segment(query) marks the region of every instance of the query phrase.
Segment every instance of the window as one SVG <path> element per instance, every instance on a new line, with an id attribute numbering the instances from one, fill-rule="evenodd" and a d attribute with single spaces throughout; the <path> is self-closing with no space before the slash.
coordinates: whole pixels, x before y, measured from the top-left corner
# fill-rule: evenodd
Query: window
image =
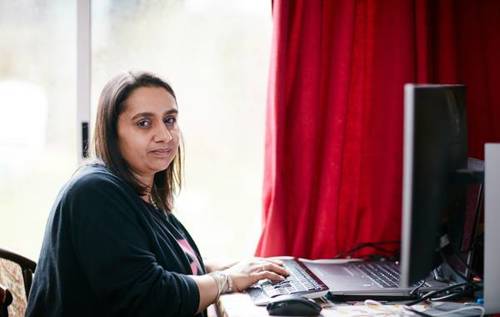
<path id="1" fill-rule="evenodd" d="M 253 254 L 260 231 L 266 92 L 272 28 L 271 5 L 269 0 L 251 1 L 205 1 L 193 0 L 189 1 L 96 1 L 92 3 L 92 97 L 94 118 L 98 96 L 105 82 L 119 72 L 132 69 L 153 71 L 169 81 L 176 92 L 180 114 L 179 118 L 185 146 L 185 184 L 176 202 L 176 213 L 191 233 L 205 257 L 241 257 Z"/>
<path id="2" fill-rule="evenodd" d="M 41 1 L 30 0 L 8 1 L 0 0 L 0 104 L 3 121 L 0 125 L 0 235 L 1 247 L 16 252 L 37 260 L 48 214 L 60 188 L 76 168 L 76 101 L 75 58 L 76 10 L 74 1 Z"/>

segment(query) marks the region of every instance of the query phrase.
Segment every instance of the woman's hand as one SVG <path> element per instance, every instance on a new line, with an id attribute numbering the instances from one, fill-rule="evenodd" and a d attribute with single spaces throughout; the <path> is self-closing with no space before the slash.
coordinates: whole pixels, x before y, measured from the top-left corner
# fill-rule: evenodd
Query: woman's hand
<path id="1" fill-rule="evenodd" d="M 239 262 L 224 271 L 232 280 L 233 291 L 239 292 L 244 290 L 258 281 L 264 279 L 268 279 L 274 282 L 282 281 L 289 273 L 284 269 L 283 264 L 280 260 L 265 258 L 253 258 L 248 260 Z"/>

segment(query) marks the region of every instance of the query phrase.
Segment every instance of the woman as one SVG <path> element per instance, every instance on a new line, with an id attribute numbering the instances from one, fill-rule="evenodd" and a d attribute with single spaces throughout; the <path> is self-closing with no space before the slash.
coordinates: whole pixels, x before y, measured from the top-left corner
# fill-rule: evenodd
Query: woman
<path id="1" fill-rule="evenodd" d="M 95 154 L 98 162 L 82 167 L 59 194 L 51 212 L 28 303 L 27 316 L 204 316 L 206 307 L 216 301 L 220 294 L 233 291 L 242 291 L 260 279 L 281 280 L 288 274 L 278 261 L 256 259 L 231 265 L 204 263 L 194 242 L 187 231 L 172 213 L 173 195 L 181 183 L 181 161 L 180 132 L 177 122 L 178 109 L 175 94 L 171 86 L 153 74 L 142 72 L 128 72 L 115 77 L 103 89 L 99 102 L 94 138 Z"/>

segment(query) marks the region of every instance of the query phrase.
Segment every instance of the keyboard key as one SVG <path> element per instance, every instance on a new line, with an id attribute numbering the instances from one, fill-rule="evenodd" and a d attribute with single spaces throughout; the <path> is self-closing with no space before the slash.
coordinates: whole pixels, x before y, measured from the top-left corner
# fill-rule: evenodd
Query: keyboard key
<path id="1" fill-rule="evenodd" d="M 381 287 L 388 288 L 397 288 L 399 285 L 399 270 L 393 263 L 389 262 L 385 262 L 381 263 L 379 262 L 377 263 L 356 263 L 351 266 L 357 270 L 357 271 L 371 279 L 374 282 Z"/>
<path id="2" fill-rule="evenodd" d="M 268 296 L 273 297 L 277 296 L 281 294 L 294 294 L 292 293 L 320 290 L 322 289 L 315 279 L 310 276 L 303 268 L 294 261 L 285 261 L 284 265 L 290 274 L 285 280 L 275 284 L 261 284 L 265 292 Z"/>

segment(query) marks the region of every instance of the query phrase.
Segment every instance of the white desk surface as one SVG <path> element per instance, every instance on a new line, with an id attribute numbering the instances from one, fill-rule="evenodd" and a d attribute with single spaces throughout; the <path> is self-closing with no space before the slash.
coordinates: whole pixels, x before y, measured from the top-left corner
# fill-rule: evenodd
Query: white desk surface
<path id="1" fill-rule="evenodd" d="M 400 313 L 404 310 L 400 305 L 382 305 L 384 306 L 367 305 L 360 303 L 355 305 L 349 304 L 334 304 L 330 302 L 321 302 L 323 309 L 320 316 L 343 316 L 347 317 L 354 316 L 378 316 L 382 317 L 387 316 L 404 316 Z M 265 307 L 266 306 L 258 306 L 254 305 L 249 295 L 242 293 L 235 293 L 221 296 L 220 300 L 220 304 L 217 310 L 217 315 L 220 317 L 250 317 L 269 316 Z M 425 310 L 428 305 L 417 305 L 413 307 L 420 310 Z M 408 312 L 405 316 L 416 316 Z"/>

